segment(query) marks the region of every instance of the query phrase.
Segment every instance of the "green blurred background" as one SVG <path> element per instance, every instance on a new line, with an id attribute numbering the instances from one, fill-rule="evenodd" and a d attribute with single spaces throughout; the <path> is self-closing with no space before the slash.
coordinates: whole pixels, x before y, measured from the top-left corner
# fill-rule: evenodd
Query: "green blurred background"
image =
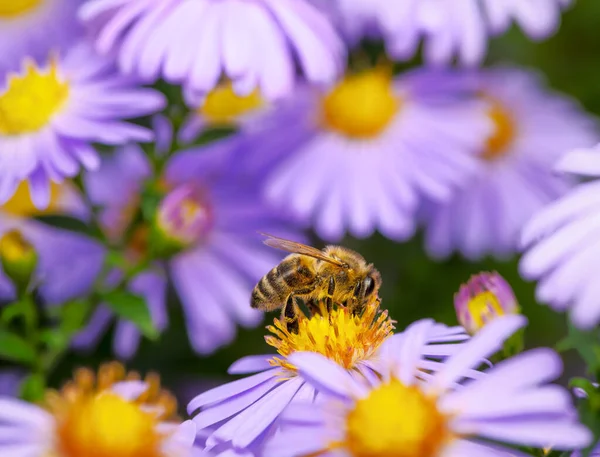
<path id="1" fill-rule="evenodd" d="M 477 263 L 470 263 L 458 257 L 439 262 L 428 259 L 423 249 L 422 238 L 420 234 L 408 243 L 397 244 L 378 235 L 366 240 L 345 239 L 343 244 L 361 253 L 381 271 L 383 277 L 382 306 L 389 309 L 399 329 L 418 318 L 431 317 L 451 325 L 457 324 L 453 306 L 453 295 L 460 285 L 476 272 L 496 270 L 506 278 L 512 286 L 524 313 L 531 320 L 527 332 L 527 345 L 531 347 L 544 345 L 552 346 L 566 334 L 566 316 L 554 314 L 550 309 L 534 302 L 534 284 L 524 282 L 518 275 L 518 258 L 503 262 L 488 259 Z M 600 0 L 577 0 L 572 8 L 564 14 L 562 27 L 555 36 L 540 43 L 532 42 L 516 29 L 492 42 L 487 64 L 513 64 L 536 69 L 545 74 L 551 87 L 577 98 L 590 113 L 600 114 L 600 16 Z M 180 307 L 171 299 L 169 328 L 157 342 L 144 341 L 136 357 L 127 364 L 129 368 L 145 371 L 156 370 L 161 374 L 164 384 L 175 392 L 183 400 L 213 384 L 227 380 L 226 370 L 233 361 L 245 355 L 272 352 L 263 339 L 265 332 L 262 326 L 254 330 L 240 330 L 236 341 L 208 358 L 201 358 L 193 353 L 189 346 Z M 107 334 L 98 349 L 90 354 L 69 354 L 60 364 L 52 376 L 52 384 L 57 385 L 69 377 L 73 368 L 82 365 L 96 367 L 99 363 L 112 359 L 111 346 L 112 334 Z M 584 368 L 575 352 L 566 352 L 567 375 L 582 375 Z M 265 324 L 272 321 L 274 314 L 265 318 Z M 313 238 L 315 246 L 320 247 L 324 244 Z"/>

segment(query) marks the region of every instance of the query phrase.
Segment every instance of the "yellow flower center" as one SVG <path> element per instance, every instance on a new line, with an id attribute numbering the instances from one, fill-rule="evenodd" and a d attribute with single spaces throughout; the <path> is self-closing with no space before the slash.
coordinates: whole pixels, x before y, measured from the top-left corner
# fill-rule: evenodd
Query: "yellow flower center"
<path id="1" fill-rule="evenodd" d="M 367 397 L 357 401 L 354 407 L 346 417 L 346 435 L 341 443 L 332 443 L 332 447 L 344 447 L 352 457 L 434 457 L 438 455 L 441 448 L 450 438 L 447 423 L 447 418 L 438 411 L 435 399 L 426 395 L 417 386 L 407 386 L 395 379 L 388 383 L 380 386 L 371 391 Z"/>
<path id="2" fill-rule="evenodd" d="M 36 255 L 33 247 L 22 235 L 18 230 L 11 230 L 3 235 L 0 239 L 0 256 L 4 262 L 15 263 L 29 258 Z"/>
<path id="3" fill-rule="evenodd" d="M 52 214 L 58 212 L 59 208 L 59 201 L 65 189 L 66 185 L 62 184 L 51 183 L 50 196 L 50 202 L 47 208 L 43 210 L 36 208 L 32 201 L 30 192 L 27 184 L 24 180 L 18 187 L 15 193 L 8 202 L 0 206 L 0 211 L 14 216 L 25 217 L 30 217 L 45 214 Z"/>
<path id="4" fill-rule="evenodd" d="M 510 112 L 497 102 L 492 101 L 491 106 L 488 111 L 488 115 L 494 126 L 494 130 L 492 134 L 488 139 L 482 157 L 487 160 L 494 160 L 505 155 L 515 138 L 516 132 L 516 127 L 514 121 L 511 116 Z"/>
<path id="5" fill-rule="evenodd" d="M 69 94 L 69 84 L 60 78 L 56 63 L 52 62 L 48 70 L 39 69 L 33 61 L 26 61 L 24 74 L 9 74 L 6 87 L 0 94 L 0 135 L 18 135 L 37 131 L 48 124 L 52 118 L 63 106 Z"/>
<path id="6" fill-rule="evenodd" d="M 0 0 L 0 18 L 9 18 L 21 15 L 33 9 L 38 6 L 41 2 L 41 0 Z"/>
<path id="7" fill-rule="evenodd" d="M 296 371 L 295 367 L 287 361 L 287 356 L 296 351 L 306 351 L 317 352 L 336 362 L 345 368 L 350 369 L 356 366 L 360 362 L 368 359 L 375 353 L 380 345 L 392 334 L 393 322 L 388 316 L 387 311 L 380 312 L 378 303 L 372 303 L 367 306 L 361 316 L 354 316 L 347 308 L 339 306 L 330 312 L 324 311 L 309 318 L 301 313 L 298 319 L 298 333 L 292 333 L 288 331 L 285 324 L 279 320 L 275 320 L 274 325 L 266 327 L 275 336 L 266 336 L 265 339 L 268 344 L 276 348 L 281 357 L 276 356 L 271 361 L 272 366 L 280 366 L 291 371 Z"/>
<path id="8" fill-rule="evenodd" d="M 376 137 L 386 129 L 400 108 L 400 101 L 393 89 L 391 77 L 381 70 L 374 70 L 348 76 L 325 96 L 322 101 L 322 121 L 328 129 L 336 131 L 351 138 L 361 139 Z"/>
<path id="9" fill-rule="evenodd" d="M 496 295 L 490 291 L 486 291 L 478 294 L 470 299 L 467 305 L 468 313 L 469 318 L 473 327 L 479 329 L 496 316 L 503 316 L 505 313 Z"/>
<path id="10" fill-rule="evenodd" d="M 156 431 L 157 420 L 152 413 L 142 411 L 139 406 L 123 399 L 116 394 L 105 392 L 83 401 L 67 415 L 59 430 L 59 440 L 61 448 L 66 457 L 160 457 L 159 445 L 161 438 Z"/>
<path id="11" fill-rule="evenodd" d="M 257 90 L 246 96 L 239 96 L 234 91 L 230 82 L 219 86 L 210 92 L 207 96 L 204 103 L 198 110 L 199 114 L 207 118 L 210 123 L 217 125 L 229 125 L 234 124 L 237 119 L 247 113 L 258 109 L 264 106 L 264 101 Z"/>
<path id="12" fill-rule="evenodd" d="M 145 380 L 148 388 L 141 397 L 134 400 L 127 400 L 109 390 L 115 383 L 125 380 L 140 379 L 136 372 L 127 374 L 120 364 L 113 363 L 102 366 L 97 376 L 89 370 L 83 369 L 76 372 L 73 382 L 68 383 L 60 392 L 50 392 L 47 397 L 47 407 L 55 416 L 57 427 L 57 455 L 64 457 L 164 457 L 160 447 L 166 436 L 158 430 L 158 424 L 172 416 L 176 408 L 176 403 L 170 394 L 160 389 L 160 381 L 156 375 L 148 375 Z"/>

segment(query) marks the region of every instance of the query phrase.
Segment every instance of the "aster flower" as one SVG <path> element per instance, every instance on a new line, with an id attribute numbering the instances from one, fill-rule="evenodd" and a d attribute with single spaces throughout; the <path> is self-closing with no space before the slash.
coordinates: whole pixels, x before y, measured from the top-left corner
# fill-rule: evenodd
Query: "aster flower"
<path id="1" fill-rule="evenodd" d="M 484 272 L 471 277 L 467 283 L 462 285 L 454 298 L 454 303 L 459 323 L 472 335 L 476 333 L 494 318 L 508 314 L 518 314 L 520 309 L 511 287 L 497 272 L 489 273 Z"/>
<path id="2" fill-rule="evenodd" d="M 215 87 L 222 74 L 232 80 L 236 93 L 247 94 L 257 87 L 266 98 L 271 99 L 287 95 L 291 92 L 296 78 L 296 62 L 308 81 L 315 83 L 331 82 L 339 73 L 344 55 L 343 45 L 325 16 L 305 0 L 293 0 L 241 2 L 236 0 L 202 0 L 191 2 L 176 0 L 164 0 L 149 3 L 137 0 L 114 1 L 110 0 L 90 0 L 80 9 L 80 16 L 94 32 L 96 48 L 102 53 L 116 52 L 121 68 L 127 73 L 136 73 L 151 81 L 161 77 L 170 82 L 187 86 L 192 91 L 206 93 Z"/>
<path id="3" fill-rule="evenodd" d="M 204 97 L 199 98 L 188 91 L 186 95 L 188 105 L 192 108 L 191 112 L 187 115 L 178 133 L 178 140 L 183 143 L 189 143 L 196 139 L 204 129 L 215 128 L 234 128 L 246 131 L 253 131 L 257 128 L 264 128 L 263 123 L 264 113 L 270 111 L 272 105 L 260 95 L 258 88 L 246 95 L 239 95 L 235 93 L 233 86 L 230 82 L 220 84 L 213 89 Z"/>
<path id="4" fill-rule="evenodd" d="M 359 0 L 336 0 L 333 8 L 329 8 L 330 13 L 352 45 L 364 37 L 375 37 L 384 39 L 389 56 L 400 59 L 407 59 L 413 56 L 422 41 L 425 62 L 436 65 L 449 64 L 455 58 L 463 65 L 478 65 L 486 56 L 488 38 L 505 33 L 514 21 L 531 39 L 540 40 L 552 35 L 559 28 L 561 10 L 569 6 L 573 0 L 510 1 L 496 0 L 462 0 L 455 2 L 444 0 L 408 0 L 398 3 L 382 0 L 363 2 Z"/>
<path id="5" fill-rule="evenodd" d="M 147 278 L 137 291 L 154 298 L 149 303 L 156 326 L 166 326 L 164 287 L 156 275 L 169 276 L 182 303 L 191 344 L 198 353 L 207 354 L 232 341 L 236 333 L 236 322 L 248 328 L 257 325 L 263 314 L 250 308 L 249 299 L 253 285 L 280 260 L 280 253 L 263 245 L 258 232 L 276 233 L 295 238 L 299 235 L 290 228 L 285 220 L 274 214 L 261 202 L 255 183 L 244 183 L 229 179 L 227 162 L 223 163 L 220 146 L 213 149 L 209 147 L 176 154 L 170 158 L 156 190 L 162 197 L 153 220 L 131 226 L 140 208 L 143 189 L 151 185 L 155 176 L 148 156 L 136 145 L 127 145 L 105 160 L 99 170 L 86 175 L 85 180 L 90 200 L 101 208 L 101 223 L 109 237 L 118 246 L 123 245 L 127 256 L 133 264 L 150 256 L 165 259 L 145 271 L 154 273 L 154 279 Z M 81 336 L 79 342 L 84 345 L 91 344 L 112 319 L 111 313 L 106 308 L 97 314 L 91 325 Z M 160 155 L 170 148 L 173 131 L 171 125 L 162 118 L 154 118 Z M 139 339 L 137 332 L 131 327 L 116 346 L 120 354 L 130 355 L 136 346 L 130 339 Z M 131 348 L 124 352 L 121 345 Z"/>
<path id="6" fill-rule="evenodd" d="M 32 246 L 37 256 L 33 280 L 45 302 L 49 304 L 59 304 L 83 294 L 87 292 L 100 272 L 103 262 L 104 250 L 97 242 L 83 235 L 70 231 L 59 229 L 34 220 L 35 216 L 47 214 L 61 214 L 83 219 L 87 216 L 85 207 L 78 194 L 67 181 L 60 185 L 52 184 L 49 204 L 45 211 L 38 210 L 33 204 L 29 191 L 24 183 L 19 186 L 16 192 L 8 202 L 0 206 L 0 237 L 5 241 L 4 249 L 16 248 L 17 258 L 20 251 L 18 244 L 23 242 Z M 11 300 L 15 298 L 15 285 L 0 271 L 0 300 Z"/>
<path id="7" fill-rule="evenodd" d="M 188 410 L 199 430 L 207 432 L 206 449 L 217 455 L 261 455 L 264 440 L 277 432 L 277 419 L 287 405 L 298 402 L 315 401 L 319 391 L 298 376 L 297 366 L 290 362 L 292 356 L 299 351 L 312 351 L 320 354 L 350 377 L 357 377 L 372 382 L 377 378 L 378 368 L 377 350 L 385 347 L 388 341 L 403 337 L 402 334 L 392 336 L 393 323 L 385 311 L 380 313 L 378 301 L 372 301 L 361 316 L 355 316 L 345 307 L 334 307 L 331 313 L 317 314 L 310 317 L 300 313 L 297 333 L 288 332 L 284 323 L 276 319 L 273 326 L 267 327 L 271 335 L 266 337 L 267 343 L 277 349 L 277 355 L 248 356 L 237 361 L 229 369 L 230 374 L 254 374 L 215 388 L 199 395 L 189 403 Z M 460 327 L 449 328 L 440 324 L 432 324 L 424 336 L 428 344 L 419 349 L 422 360 L 419 366 L 424 370 L 435 371 L 440 364 L 433 359 L 442 358 L 453 352 L 457 346 L 451 343 L 462 341 L 468 337 Z"/>
<path id="8" fill-rule="evenodd" d="M 547 303 L 559 312 L 570 309 L 571 319 L 576 326 L 585 329 L 592 329 L 600 320 L 600 304 L 597 281 L 595 276 L 597 255 L 600 249 L 597 239 L 600 228 L 598 221 L 600 217 L 600 181 L 593 180 L 576 185 L 568 194 L 538 211 L 524 228 L 522 235 L 522 245 L 526 250 L 520 264 L 520 271 L 525 278 L 540 280 L 535 293 L 540 302 Z M 567 153 L 557 165 L 558 170 L 588 178 L 600 177 L 600 146 L 588 149 L 578 149 Z"/>
<path id="9" fill-rule="evenodd" d="M 395 240 L 403 240 L 412 235 L 415 228 L 415 213 L 422 194 L 435 199 L 449 199 L 452 193 L 474 169 L 473 150 L 488 133 L 489 124 L 481 105 L 464 96 L 452 78 L 421 71 L 412 72 L 395 79 L 382 69 L 375 69 L 350 76 L 326 94 L 310 86 L 299 90 L 293 98 L 279 105 L 260 120 L 268 126 L 253 138 L 247 135 L 235 161 L 239 169 L 264 177 L 266 198 L 279 210 L 289 212 L 301 223 L 312 224 L 319 236 L 329 241 L 338 241 L 346 231 L 359 238 L 368 237 L 376 230 Z"/>
<path id="10" fill-rule="evenodd" d="M 474 74 L 471 82 L 473 91 L 479 94 L 487 105 L 486 117 L 494 123 L 494 132 L 478 147 L 479 169 L 452 198 L 446 201 L 424 205 L 423 212 L 426 228 L 426 247 L 430 255 L 438 258 L 449 256 L 455 249 L 470 259 L 477 259 L 489 253 L 499 257 L 509 256 L 516 251 L 519 233 L 530 215 L 568 190 L 570 182 L 553 172 L 554 163 L 569 149 L 594 143 L 596 135 L 594 122 L 576 105 L 565 97 L 549 93 L 532 74 L 519 69 L 497 68 Z"/>
<path id="11" fill-rule="evenodd" d="M 76 0 L 12 0 L 3 2 L 0 6 L 0 73 L 3 74 L 7 71 L 18 70 L 24 56 L 28 56 L 37 61 L 43 61 L 51 50 L 61 50 L 66 48 L 83 32 L 76 18 L 76 11 L 80 3 Z"/>
<path id="12" fill-rule="evenodd" d="M 160 388 L 159 378 L 155 375 L 149 375 L 142 381 L 137 373 L 126 373 L 123 367 L 117 364 L 107 364 L 100 368 L 97 377 L 90 370 L 82 369 L 75 373 L 73 381 L 66 384 L 61 391 L 48 393 L 43 404 L 39 406 L 10 397 L 0 397 L 0 452 L 7 457 L 17 457 L 21 456 L 42 457 L 48 456 L 65 457 L 97 456 L 102 457 L 147 457 L 153 455 L 168 457 L 186 457 L 192 455 L 195 436 L 195 425 L 190 421 L 182 422 L 175 417 L 176 401 L 170 393 Z"/>
<path id="13" fill-rule="evenodd" d="M 526 322 L 523 316 L 506 316 L 493 321 L 444 361 L 443 366 L 429 377 L 423 379 L 418 369 L 431 320 L 420 321 L 411 326 L 384 363 L 387 368 L 382 377 L 368 384 L 350 376 L 336 364 L 321 355 L 307 352 L 292 354 L 290 358 L 307 382 L 324 394 L 323 400 L 315 404 L 291 405 L 284 415 L 280 433 L 268 442 L 263 453 L 265 457 L 324 455 L 360 457 L 374 455 L 396 455 L 400 448 L 403 456 L 420 457 L 524 455 L 515 450 L 489 441 L 519 446 L 546 447 L 551 439 L 553 448 L 563 450 L 582 448 L 591 442 L 592 434 L 577 421 L 577 414 L 566 389 L 547 383 L 561 374 L 562 366 L 559 356 L 550 349 L 536 349 L 500 363 L 475 379 L 464 384 L 455 384 L 465 376 L 465 371 L 480 366 L 481 358 L 489 357 L 501 347 L 503 341 Z"/>
<path id="14" fill-rule="evenodd" d="M 6 202 L 14 192 L 21 181 L 28 180 L 35 206 L 42 208 L 47 207 L 50 197 L 50 181 L 61 183 L 65 177 L 72 177 L 78 173 L 81 165 L 88 169 L 98 168 L 99 156 L 92 146 L 93 142 L 116 145 L 131 141 L 151 141 L 152 131 L 123 121 L 124 118 L 143 116 L 161 109 L 165 102 L 163 96 L 154 90 L 138 88 L 130 79 L 117 74 L 110 61 L 99 57 L 85 44 L 78 44 L 58 56 L 48 58 L 44 64 L 39 66 L 30 59 L 24 58 L 21 72 L 5 74 L 0 86 L 0 203 Z"/>

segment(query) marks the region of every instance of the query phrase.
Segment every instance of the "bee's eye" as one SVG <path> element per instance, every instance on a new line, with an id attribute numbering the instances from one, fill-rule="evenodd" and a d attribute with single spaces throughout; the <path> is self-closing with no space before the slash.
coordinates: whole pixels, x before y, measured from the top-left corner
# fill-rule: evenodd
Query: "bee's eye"
<path id="1" fill-rule="evenodd" d="M 372 277 L 368 276 L 363 282 L 365 291 L 365 297 L 369 296 L 374 292 L 375 288 L 375 282 Z"/>

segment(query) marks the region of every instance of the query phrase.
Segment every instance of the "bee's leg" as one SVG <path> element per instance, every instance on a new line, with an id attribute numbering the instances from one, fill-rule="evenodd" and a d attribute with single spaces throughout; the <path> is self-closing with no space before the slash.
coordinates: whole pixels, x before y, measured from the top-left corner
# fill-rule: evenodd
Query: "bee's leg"
<path id="1" fill-rule="evenodd" d="M 282 320 L 285 322 L 287 330 L 291 333 L 298 333 L 298 313 L 295 302 L 294 296 L 290 295 L 287 300 L 285 305 L 282 311 Z"/>
<path id="2" fill-rule="evenodd" d="M 336 287 L 335 281 L 333 276 L 331 276 L 329 280 L 328 290 L 327 291 L 326 304 L 326 308 L 331 320 L 331 313 L 333 309 L 333 295 L 335 291 L 335 285 Z"/>

